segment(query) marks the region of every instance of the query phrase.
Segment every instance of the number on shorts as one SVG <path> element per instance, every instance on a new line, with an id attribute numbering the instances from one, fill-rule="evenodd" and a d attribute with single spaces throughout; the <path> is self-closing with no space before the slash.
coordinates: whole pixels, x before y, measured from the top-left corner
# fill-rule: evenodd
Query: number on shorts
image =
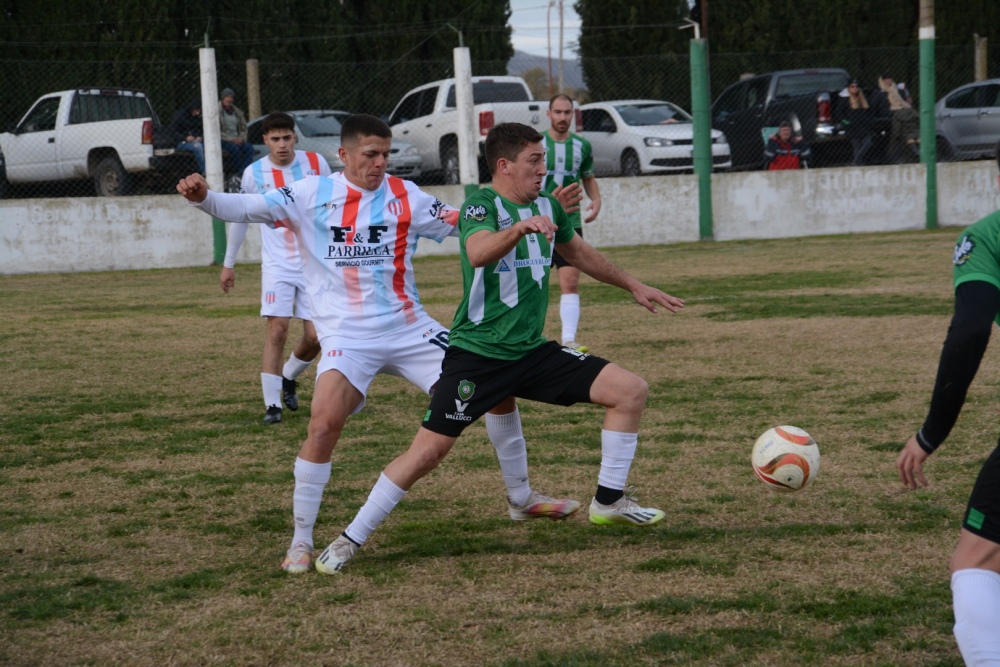
<path id="1" fill-rule="evenodd" d="M 439 347 L 443 350 L 447 351 L 449 344 L 449 333 L 447 330 L 442 330 L 427 340 L 428 342 Z"/>

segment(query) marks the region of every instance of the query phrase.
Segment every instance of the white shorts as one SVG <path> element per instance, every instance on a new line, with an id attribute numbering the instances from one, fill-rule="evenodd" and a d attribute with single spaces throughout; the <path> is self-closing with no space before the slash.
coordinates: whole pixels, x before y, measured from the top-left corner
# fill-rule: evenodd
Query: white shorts
<path id="1" fill-rule="evenodd" d="M 261 307 L 260 316 L 265 317 L 294 317 L 307 321 L 312 320 L 308 294 L 305 289 L 304 275 L 293 278 L 284 275 L 262 272 L 261 277 Z"/>
<path id="2" fill-rule="evenodd" d="M 340 371 L 362 395 L 362 400 L 353 412 L 358 412 L 364 407 L 368 388 L 377 374 L 385 374 L 403 377 L 428 394 L 439 378 L 442 360 L 448 345 L 448 330 L 424 312 L 415 323 L 377 338 L 350 338 L 334 335 L 321 339 L 322 351 L 317 368 L 317 380 L 324 371 L 335 370 Z"/>

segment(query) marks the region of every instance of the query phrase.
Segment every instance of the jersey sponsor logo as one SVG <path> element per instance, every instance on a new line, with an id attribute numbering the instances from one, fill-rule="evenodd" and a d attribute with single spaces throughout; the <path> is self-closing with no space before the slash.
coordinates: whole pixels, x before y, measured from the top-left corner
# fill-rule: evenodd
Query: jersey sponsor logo
<path id="1" fill-rule="evenodd" d="M 486 219 L 487 215 L 486 207 L 482 205 L 476 206 L 470 205 L 466 207 L 465 214 L 466 219 L 472 219 L 480 222 Z"/>
<path id="2" fill-rule="evenodd" d="M 498 219 L 498 225 L 501 230 L 508 228 L 514 224 L 514 220 L 513 219 L 506 210 L 502 209 L 500 211 L 500 215 Z"/>
<path id="3" fill-rule="evenodd" d="M 445 413 L 445 419 L 456 421 L 471 422 L 473 417 L 464 414 L 475 391 L 475 384 L 467 380 L 462 380 L 459 384 L 457 390 L 459 398 L 455 399 L 456 412 L 452 413 Z"/>
<path id="4" fill-rule="evenodd" d="M 551 264 L 551 257 L 538 257 L 540 258 L 519 259 L 515 260 L 514 263 L 515 268 L 522 268 L 534 266 L 547 266 Z"/>
<path id="5" fill-rule="evenodd" d="M 436 198 L 429 210 L 430 216 L 437 218 L 442 218 L 446 205 Z"/>
<path id="6" fill-rule="evenodd" d="M 278 189 L 278 190 L 284 199 L 286 204 L 290 202 L 293 203 L 295 201 L 291 191 L 290 187 L 285 186 Z"/>
<path id="7" fill-rule="evenodd" d="M 388 210 L 393 216 L 398 217 L 402 215 L 404 211 L 404 206 L 401 200 L 395 198 L 390 200 L 386 206 Z"/>
<path id="8" fill-rule="evenodd" d="M 323 207 L 328 209 L 335 212 L 338 207 L 338 204 L 334 202 L 330 201 L 323 204 L 322 205 Z"/>
<path id="9" fill-rule="evenodd" d="M 506 272 L 510 272 L 511 270 L 505 259 L 501 259 L 498 263 L 494 273 Z"/>
<path id="10" fill-rule="evenodd" d="M 956 266 L 961 266 L 965 264 L 970 257 L 976 245 L 973 239 L 966 235 L 956 244 L 953 257 L 953 264 Z"/>

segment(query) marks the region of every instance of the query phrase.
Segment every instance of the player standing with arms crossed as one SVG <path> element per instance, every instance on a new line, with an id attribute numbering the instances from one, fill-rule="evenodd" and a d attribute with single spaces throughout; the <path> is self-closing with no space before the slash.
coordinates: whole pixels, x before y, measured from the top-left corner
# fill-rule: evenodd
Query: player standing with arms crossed
<path id="1" fill-rule="evenodd" d="M 419 236 L 439 241 L 456 234 L 457 212 L 408 181 L 385 175 L 393 134 L 387 124 L 372 115 L 354 114 L 343 122 L 339 155 L 346 169 L 327 178 L 309 177 L 261 195 L 214 193 L 199 173 L 180 180 L 176 189 L 190 202 L 215 218 L 258 223 L 293 231 L 299 243 L 312 315 L 322 347 L 307 436 L 294 463 L 295 487 L 293 495 L 294 533 L 282 567 L 287 573 L 307 573 L 313 560 L 313 531 L 325 487 L 331 476 L 331 456 L 349 416 L 364 408 L 368 387 L 378 373 L 397 375 L 430 394 L 437 381 L 448 340 L 448 331 L 425 312 L 418 298 L 412 261 Z M 500 432 L 487 418 L 487 432 L 497 451 L 505 482 L 521 489 L 525 502 L 508 502 L 511 519 L 521 521 L 537 518 L 562 518 L 579 508 L 577 501 L 545 497 L 528 487 L 525 444 L 514 398 L 504 397 L 489 408 L 504 419 Z"/>
<path id="2" fill-rule="evenodd" d="M 281 401 L 291 411 L 298 410 L 297 377 L 307 369 L 320 351 L 320 346 L 310 312 L 302 263 L 295 235 L 290 229 L 262 227 L 261 316 L 266 318 L 266 335 L 263 353 L 261 380 L 265 410 L 264 423 L 279 423 L 282 419 Z M 331 173 L 327 160 L 317 153 L 295 150 L 296 137 L 294 117 L 277 111 L 266 116 L 262 122 L 263 141 L 270 153 L 244 169 L 241 192 L 259 194 L 285 186 L 310 175 L 327 176 Z M 235 259 L 248 231 L 248 222 L 232 222 L 229 227 L 229 237 L 220 282 L 222 290 L 228 293 L 235 285 Z M 289 331 L 290 319 L 294 315 L 303 321 L 303 335 L 286 362 L 281 363 Z"/>
<path id="3" fill-rule="evenodd" d="M 582 216 L 579 209 L 569 214 L 576 234 L 583 236 L 582 224 L 594 221 L 600 213 L 602 202 L 596 178 L 593 173 L 593 159 L 591 145 L 586 139 L 570 131 L 574 113 L 573 101 L 568 95 L 560 93 L 551 98 L 547 112 L 551 127 L 544 132 L 546 152 L 546 176 L 543 187 L 545 192 L 552 192 L 558 187 L 580 182 L 590 201 L 586 209 L 587 217 L 581 221 Z M 557 268 L 561 292 L 559 313 L 562 327 L 561 344 L 584 352 L 589 352 L 588 347 L 575 343 L 580 316 L 579 270 L 570 264 L 556 251 L 552 256 L 553 263 Z"/>
<path id="4" fill-rule="evenodd" d="M 899 475 L 904 484 L 911 489 L 928 484 L 922 470 L 924 462 L 948 436 L 958 417 L 988 344 L 994 322 L 1000 323 L 1000 210 L 966 228 L 960 235 L 953 254 L 955 294 L 954 314 L 942 350 L 928 414 L 922 427 L 905 445 L 896 462 Z M 983 464 L 970 496 L 958 542 L 950 561 L 951 583 L 955 621 L 954 634 L 966 665 L 970 667 L 1000 667 L 1000 447 L 999 443 Z"/>

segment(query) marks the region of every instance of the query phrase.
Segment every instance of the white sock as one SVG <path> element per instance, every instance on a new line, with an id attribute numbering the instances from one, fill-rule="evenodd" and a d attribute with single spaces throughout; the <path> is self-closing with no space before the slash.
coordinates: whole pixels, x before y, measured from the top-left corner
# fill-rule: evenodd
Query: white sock
<path id="1" fill-rule="evenodd" d="M 516 407 L 513 412 L 503 415 L 485 414 L 485 421 L 487 433 L 496 451 L 510 503 L 520 507 L 527 503 L 531 495 L 531 489 L 528 479 L 528 464 L 525 440 L 523 436 L 519 411 Z"/>
<path id="2" fill-rule="evenodd" d="M 612 489 L 625 489 L 631 464 L 633 460 L 637 446 L 638 433 L 625 433 L 606 430 L 602 430 L 602 458 L 598 481 L 599 485 Z"/>
<path id="3" fill-rule="evenodd" d="M 951 584 L 955 619 L 954 633 L 962 656 L 967 667 L 1000 667 L 1000 602 L 1000 574 L 989 570 L 977 569 L 961 569 L 952 574 Z"/>
<path id="4" fill-rule="evenodd" d="M 297 457 L 294 466 L 294 474 L 296 482 L 293 497 L 294 534 L 292 540 L 292 545 L 302 541 L 313 545 L 313 530 L 319 510 L 324 489 L 331 476 L 331 462 L 323 463 L 313 463 Z"/>
<path id="5" fill-rule="evenodd" d="M 265 373 L 261 373 L 261 379 L 264 402 L 266 407 L 276 406 L 280 408 L 282 404 L 281 402 L 282 380 L 281 376 Z"/>
<path id="6" fill-rule="evenodd" d="M 562 325 L 562 342 L 575 342 L 577 331 L 580 315 L 580 298 L 579 294 L 562 294 L 560 301 L 560 318 Z"/>
<path id="7" fill-rule="evenodd" d="M 298 359 L 293 351 L 283 367 L 282 373 L 283 377 L 291 380 L 295 380 L 300 375 L 311 365 L 313 360 L 305 361 Z"/>
<path id="8" fill-rule="evenodd" d="M 371 492 L 367 500 L 351 523 L 344 532 L 354 542 L 359 545 L 364 544 L 368 537 L 385 519 L 407 492 L 395 485 L 383 472 Z"/>

